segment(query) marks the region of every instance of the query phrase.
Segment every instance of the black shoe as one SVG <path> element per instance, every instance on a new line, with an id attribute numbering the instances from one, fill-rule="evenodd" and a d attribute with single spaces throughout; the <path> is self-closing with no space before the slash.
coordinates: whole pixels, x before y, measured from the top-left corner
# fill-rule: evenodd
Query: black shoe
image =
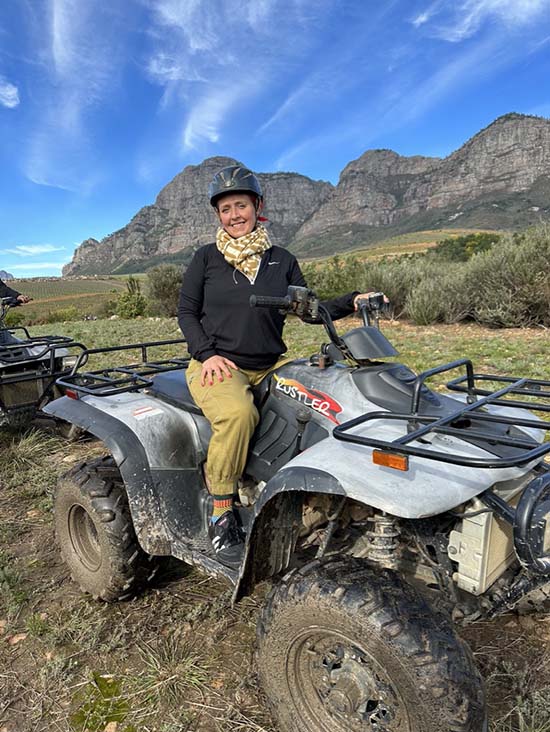
<path id="1" fill-rule="evenodd" d="M 228 510 L 214 523 L 210 523 L 208 529 L 208 534 L 217 558 L 219 562 L 231 568 L 238 568 L 241 563 L 244 551 L 244 534 L 238 523 L 235 514 L 232 510 Z"/>

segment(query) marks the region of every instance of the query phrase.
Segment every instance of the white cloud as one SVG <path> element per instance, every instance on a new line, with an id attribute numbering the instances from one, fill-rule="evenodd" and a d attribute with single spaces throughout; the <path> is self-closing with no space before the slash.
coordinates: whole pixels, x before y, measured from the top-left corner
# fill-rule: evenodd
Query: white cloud
<path id="1" fill-rule="evenodd" d="M 486 22 L 496 21 L 506 26 L 511 30 L 533 22 L 550 9 L 550 0 L 446 0 L 432 6 L 412 21 L 415 27 L 425 26 L 430 34 L 451 42 L 458 42 L 466 39 L 477 33 Z M 435 18 L 433 23 L 428 22 Z"/>
<path id="2" fill-rule="evenodd" d="M 433 4 L 424 11 L 420 13 L 411 21 L 413 26 L 418 28 L 419 27 L 426 24 L 433 16 L 437 14 L 440 8 L 441 8 L 442 0 L 437 0 Z"/>
<path id="3" fill-rule="evenodd" d="M 319 0 L 313 10 L 298 0 L 226 0 L 219 2 L 196 0 L 142 0 L 151 11 L 152 22 L 149 33 L 153 48 L 145 66 L 151 79 L 163 87 L 161 107 L 164 111 L 174 107 L 180 107 L 182 118 L 182 151 L 204 150 L 206 146 L 214 146 L 223 139 L 224 126 L 248 105 L 252 105 L 262 91 L 275 81 L 286 82 L 289 69 L 295 69 L 314 41 L 314 34 L 304 34 L 304 23 L 306 18 L 311 31 L 317 15 L 324 17 L 337 0 Z"/>
<path id="4" fill-rule="evenodd" d="M 41 245 L 19 245 L 12 248 L 1 250 L 3 252 L 25 257 L 30 256 L 34 256 L 46 253 L 59 251 L 63 251 L 65 247 L 57 247 L 53 245 L 45 244 Z"/>
<path id="5" fill-rule="evenodd" d="M 111 96 L 118 83 L 121 68 L 120 59 L 124 49 L 121 41 L 124 19 L 116 13 L 124 0 L 112 0 L 107 4 L 98 4 L 88 0 L 44 0 L 44 3 L 28 4 L 30 40 L 41 63 L 42 83 L 33 97 L 40 110 L 34 117 L 22 157 L 22 169 L 27 178 L 37 184 L 73 191 L 85 192 L 93 185 L 98 167 L 97 160 L 92 158 L 90 113 Z"/>
<path id="6" fill-rule="evenodd" d="M 16 107 L 20 104 L 19 92 L 17 87 L 0 76 L 0 105 L 11 109 Z"/>

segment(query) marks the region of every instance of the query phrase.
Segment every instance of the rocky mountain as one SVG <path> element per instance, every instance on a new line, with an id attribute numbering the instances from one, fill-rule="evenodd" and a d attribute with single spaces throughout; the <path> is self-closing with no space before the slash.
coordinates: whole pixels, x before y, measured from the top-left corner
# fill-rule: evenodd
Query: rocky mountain
<path id="1" fill-rule="evenodd" d="M 14 279 L 14 276 L 6 271 L 4 270 L 0 270 L 0 279 L 3 280 L 9 280 Z"/>
<path id="2" fill-rule="evenodd" d="M 390 150 L 369 150 L 345 167 L 336 186 L 294 173 L 259 174 L 266 198 L 266 214 L 270 221 L 270 234 L 274 242 L 286 246 L 301 255 L 321 255 L 372 242 L 403 232 L 446 227 L 518 228 L 550 216 L 550 119 L 509 113 L 499 118 L 446 158 L 404 157 Z M 213 240 L 216 223 L 205 196 L 208 183 L 218 169 L 237 162 L 231 158 L 213 157 L 196 166 L 188 166 L 161 190 L 154 204 L 141 209 L 127 226 L 100 241 L 87 239 L 78 247 L 71 262 L 63 270 L 63 275 L 140 271 L 159 262 L 187 262 L 196 247 Z"/>

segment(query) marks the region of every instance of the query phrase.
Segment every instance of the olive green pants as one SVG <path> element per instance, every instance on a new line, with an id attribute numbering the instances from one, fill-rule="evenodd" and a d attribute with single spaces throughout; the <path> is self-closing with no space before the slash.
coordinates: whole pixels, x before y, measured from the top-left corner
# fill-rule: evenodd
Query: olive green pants
<path id="1" fill-rule="evenodd" d="M 232 378 L 224 377 L 223 381 L 214 380 L 213 384 L 206 383 L 201 387 L 201 375 L 202 363 L 191 358 L 186 374 L 189 389 L 197 406 L 201 409 L 211 425 L 212 433 L 208 451 L 206 473 L 211 493 L 219 495 L 229 495 L 233 494 L 238 478 L 242 475 L 246 462 L 250 440 L 259 420 L 259 415 L 253 400 L 252 387 L 258 385 L 266 375 L 291 359 L 282 357 L 277 363 L 266 369 L 257 371 L 244 369 L 231 370 Z"/>

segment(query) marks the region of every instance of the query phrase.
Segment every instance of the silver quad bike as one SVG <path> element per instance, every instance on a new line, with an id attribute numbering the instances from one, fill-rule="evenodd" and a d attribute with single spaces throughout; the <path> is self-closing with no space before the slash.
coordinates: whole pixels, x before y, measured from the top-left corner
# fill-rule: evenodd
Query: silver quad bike
<path id="1" fill-rule="evenodd" d="M 48 404 L 44 410 L 94 435 L 105 444 L 105 457 L 74 468 L 59 484 L 55 501 L 56 532 L 65 561 L 83 590 L 108 602 L 130 596 L 154 574 L 157 557 L 171 555 L 233 582 L 236 602 L 269 577 L 273 584 L 257 629 L 259 675 L 278 727 L 285 732 L 478 732 L 488 729 L 482 685 L 470 651 L 454 633 L 455 623 L 493 617 L 517 607 L 544 602 L 550 574 L 550 465 L 545 462 L 550 443 L 543 443 L 550 424 L 531 412 L 550 411 L 550 381 L 476 374 L 468 358 L 446 364 L 417 375 L 401 364 L 386 360 L 397 352 L 376 326 L 384 298 L 377 294 L 362 302 L 363 325 L 339 336 L 328 314 L 310 290 L 291 286 L 285 298 L 252 298 L 254 306 L 275 307 L 324 326 L 330 341 L 311 357 L 288 362 L 263 381 L 254 394 L 261 419 L 251 444 L 237 509 L 247 538 L 241 567 L 233 570 L 217 562 L 206 534 L 211 501 L 202 473 L 211 427 L 191 399 L 185 380 L 186 358 L 155 362 L 147 357 L 150 344 L 139 344 L 141 361 L 122 368 L 85 371 L 79 366 L 57 382 L 66 395 Z M 425 385 L 432 376 L 461 369 L 444 394 Z"/>
<path id="2" fill-rule="evenodd" d="M 77 360 L 77 355 L 84 351 L 85 347 L 69 337 L 52 335 L 40 336 L 31 336 L 26 327 L 22 326 L 7 327 L 5 319 L 9 309 L 20 304 L 14 297 L 0 298 L 0 427 L 20 428 L 28 426 L 48 401 L 62 395 L 55 383 L 59 377 L 70 374 Z"/>

